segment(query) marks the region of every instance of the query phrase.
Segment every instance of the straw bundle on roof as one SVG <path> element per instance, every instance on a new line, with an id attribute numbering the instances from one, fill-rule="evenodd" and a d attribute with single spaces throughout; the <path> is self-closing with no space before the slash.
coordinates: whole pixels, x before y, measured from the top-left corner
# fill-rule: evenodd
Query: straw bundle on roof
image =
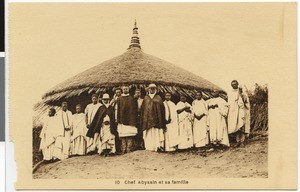
<path id="1" fill-rule="evenodd" d="M 135 25 L 130 47 L 125 53 L 121 55 L 106 61 L 79 74 L 59 84 L 47 92 L 43 97 L 43 101 L 37 105 L 38 108 L 45 105 L 59 105 L 60 102 L 64 100 L 77 100 L 77 102 L 82 102 L 89 101 L 88 97 L 93 93 L 112 92 L 113 88 L 120 86 L 123 84 L 128 84 L 133 89 L 138 88 L 143 89 L 151 83 L 155 83 L 158 87 L 159 91 L 163 93 L 167 91 L 172 93 L 177 98 L 181 93 L 187 96 L 189 100 L 194 99 L 194 90 L 201 90 L 206 98 L 210 96 L 210 91 L 217 90 L 225 93 L 221 88 L 203 78 L 192 73 L 173 64 L 148 54 L 144 53 L 140 47 L 136 24 Z"/>

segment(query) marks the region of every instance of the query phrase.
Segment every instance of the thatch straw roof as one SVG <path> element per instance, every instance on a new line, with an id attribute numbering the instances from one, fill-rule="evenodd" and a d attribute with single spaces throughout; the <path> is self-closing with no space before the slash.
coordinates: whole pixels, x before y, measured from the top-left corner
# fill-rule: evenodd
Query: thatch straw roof
<path id="1" fill-rule="evenodd" d="M 222 89 L 201 77 L 194 74 L 163 60 L 145 53 L 140 48 L 130 48 L 128 51 L 121 55 L 112 59 L 108 60 L 77 75 L 59 84 L 50 90 L 44 95 L 43 99 L 56 94 L 72 94 L 72 91 L 81 90 L 87 90 L 95 88 L 118 86 L 121 84 L 148 84 L 153 83 L 173 86 L 177 86 L 189 89 L 214 90 L 214 89 L 222 91 Z"/>
<path id="2" fill-rule="evenodd" d="M 205 97 L 209 97 L 209 93 L 213 90 L 217 90 L 225 93 L 221 88 L 203 78 L 177 66 L 173 64 L 143 52 L 139 44 L 139 39 L 136 24 L 133 30 L 133 36 L 131 40 L 131 44 L 126 52 L 121 55 L 106 61 L 87 70 L 59 84 L 50 90 L 43 96 L 43 100 L 40 104 L 45 105 L 54 103 L 58 101 L 67 100 L 78 97 L 85 97 L 90 95 L 93 93 L 98 93 L 107 91 L 111 91 L 113 87 L 119 86 L 123 84 L 127 84 L 135 87 L 144 88 L 151 83 L 157 84 L 160 91 L 163 92 L 168 91 L 175 95 L 184 94 L 188 96 L 192 99 L 195 90 L 200 90 L 203 92 Z"/>

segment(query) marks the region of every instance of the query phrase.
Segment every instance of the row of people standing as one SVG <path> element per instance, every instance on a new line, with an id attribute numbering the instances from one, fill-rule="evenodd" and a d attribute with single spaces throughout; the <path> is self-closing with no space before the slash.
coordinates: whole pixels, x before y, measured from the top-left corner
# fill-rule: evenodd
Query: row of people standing
<path id="1" fill-rule="evenodd" d="M 241 112 L 245 110 L 246 102 L 240 91 L 235 86 L 238 82 L 233 80 L 232 84 L 235 95 L 235 99 L 229 98 L 229 104 L 219 96 L 218 92 L 213 92 L 213 97 L 207 101 L 203 100 L 201 91 L 196 93 L 196 100 L 190 105 L 186 100 L 184 95 L 180 95 L 180 100 L 176 105 L 172 102 L 170 93 L 165 93 L 165 102 L 157 93 L 157 88 L 155 84 L 150 84 L 147 90 L 148 94 L 142 100 L 140 90 L 137 89 L 134 96 L 129 95 L 129 86 L 124 86 L 116 90 L 114 98 L 111 101 L 108 94 L 103 94 L 100 104 L 97 94 L 92 96 L 92 103 L 86 106 L 85 113 L 81 113 L 81 105 L 76 105 L 76 114 L 72 115 L 67 109 L 67 102 L 62 103 L 62 109 L 56 117 L 59 119 L 56 127 L 62 127 L 57 125 L 62 124 L 64 128 L 57 132 L 56 137 L 51 136 L 53 145 L 42 145 L 43 141 L 41 143 L 41 148 L 45 157 L 62 159 L 72 155 L 83 155 L 87 153 L 96 153 L 107 155 L 117 153 L 123 154 L 138 149 L 143 149 L 155 151 L 174 151 L 178 149 L 187 149 L 193 147 L 203 147 L 210 143 L 214 146 L 229 146 L 228 129 L 231 133 L 238 132 L 237 140 L 240 145 L 246 132 L 245 127 L 245 113 Z M 46 134 L 48 128 L 44 128 L 41 134 L 41 137 L 45 142 Z M 50 150 L 54 151 L 52 156 L 46 154 L 51 154 Z M 231 128 L 227 127 L 227 115 L 228 117 L 228 124 Z"/>

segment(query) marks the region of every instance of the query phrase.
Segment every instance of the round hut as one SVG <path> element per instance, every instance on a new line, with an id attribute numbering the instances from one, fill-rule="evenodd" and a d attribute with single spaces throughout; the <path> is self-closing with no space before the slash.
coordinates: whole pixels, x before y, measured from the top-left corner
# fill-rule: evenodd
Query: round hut
<path id="1" fill-rule="evenodd" d="M 194 98 L 195 91 L 202 91 L 205 99 L 209 98 L 213 90 L 217 90 L 225 95 L 226 93 L 219 87 L 203 78 L 192 73 L 173 64 L 151 55 L 144 53 L 140 45 L 140 41 L 138 35 L 138 28 L 135 21 L 130 45 L 127 51 L 121 55 L 106 61 L 87 70 L 59 84 L 43 95 L 41 102 L 36 105 L 35 109 L 42 109 L 48 106 L 60 106 L 61 102 L 66 101 L 69 103 L 69 108 L 74 113 L 75 105 L 80 103 L 84 107 L 91 102 L 91 95 L 95 93 L 100 94 L 109 93 L 112 98 L 114 89 L 123 85 L 124 84 L 130 85 L 130 92 L 133 93 L 136 88 L 141 89 L 143 94 L 145 94 L 145 88 L 151 83 L 155 83 L 159 89 L 159 94 L 163 95 L 167 91 L 171 93 L 175 104 L 179 99 L 179 95 L 183 94 L 187 96 L 188 102 L 191 102 Z"/>

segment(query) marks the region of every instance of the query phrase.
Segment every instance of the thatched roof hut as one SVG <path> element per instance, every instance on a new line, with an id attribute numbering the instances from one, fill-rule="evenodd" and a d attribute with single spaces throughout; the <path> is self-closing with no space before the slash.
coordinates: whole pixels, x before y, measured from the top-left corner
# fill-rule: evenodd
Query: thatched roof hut
<path id="1" fill-rule="evenodd" d="M 71 108 L 75 106 L 78 103 L 85 105 L 90 102 L 90 96 L 94 93 L 99 93 L 107 92 L 112 96 L 114 88 L 126 84 L 130 85 L 132 93 L 137 87 L 143 90 L 151 83 L 156 83 L 161 94 L 167 91 L 172 93 L 174 100 L 178 100 L 180 94 L 185 94 L 190 102 L 193 99 L 195 90 L 201 90 L 206 98 L 210 96 L 210 91 L 217 90 L 225 93 L 221 88 L 203 78 L 192 73 L 173 64 L 143 52 L 141 48 L 138 33 L 138 29 L 135 22 L 133 30 L 133 35 L 131 39 L 131 43 L 127 51 L 121 55 L 106 61 L 87 70 L 59 84 L 47 92 L 42 98 L 43 100 L 36 106 L 39 108 L 49 105 L 59 105 L 63 101 L 69 101 L 71 104 Z"/>

